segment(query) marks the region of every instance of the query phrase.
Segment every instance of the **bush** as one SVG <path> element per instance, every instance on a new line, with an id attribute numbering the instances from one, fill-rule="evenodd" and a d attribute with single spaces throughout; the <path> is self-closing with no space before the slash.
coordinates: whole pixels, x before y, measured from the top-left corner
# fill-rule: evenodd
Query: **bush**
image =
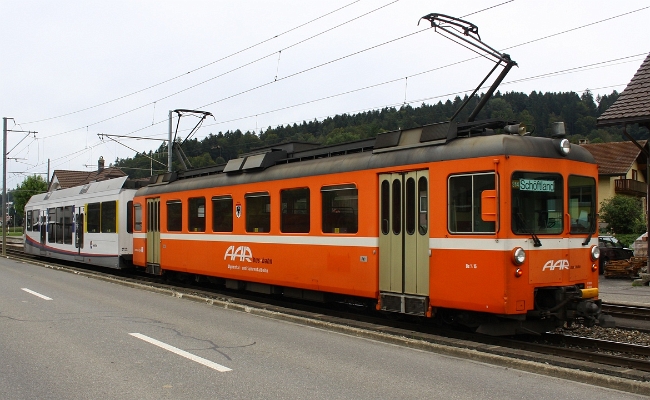
<path id="1" fill-rule="evenodd" d="M 634 241 L 641 235 L 634 233 L 636 234 L 616 234 L 615 237 L 621 242 L 624 247 L 633 248 Z"/>
<path id="2" fill-rule="evenodd" d="M 609 199 L 605 200 L 601 203 L 600 218 L 608 224 L 608 230 L 618 234 L 640 234 L 646 231 L 646 226 L 642 206 L 642 202 L 637 198 L 621 195 L 616 195 Z"/>

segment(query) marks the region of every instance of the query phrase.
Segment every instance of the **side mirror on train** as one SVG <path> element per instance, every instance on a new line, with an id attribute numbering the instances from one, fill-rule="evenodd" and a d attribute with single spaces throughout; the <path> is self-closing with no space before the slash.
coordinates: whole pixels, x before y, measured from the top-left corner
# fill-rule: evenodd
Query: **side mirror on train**
<path id="1" fill-rule="evenodd" d="M 496 190 L 485 190 L 481 192 L 481 216 L 482 220 L 487 222 L 489 221 L 494 223 L 497 219 L 497 205 Z"/>

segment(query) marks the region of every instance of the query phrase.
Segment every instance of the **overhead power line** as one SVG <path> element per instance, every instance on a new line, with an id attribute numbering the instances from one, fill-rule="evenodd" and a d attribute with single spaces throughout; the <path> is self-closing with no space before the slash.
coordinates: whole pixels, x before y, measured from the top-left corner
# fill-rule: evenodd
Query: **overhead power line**
<path id="1" fill-rule="evenodd" d="M 617 18 L 627 15 L 642 11 L 646 9 L 650 8 L 650 6 L 635 10 L 607 18 L 577 27 L 566 30 L 550 35 L 545 36 L 534 40 L 522 43 L 512 46 L 505 48 L 504 50 L 513 48 L 521 46 L 535 42 L 553 37 L 566 33 L 571 32 L 583 28 L 591 26 L 611 20 Z M 462 63 L 478 58 L 477 56 L 473 58 L 464 60 L 453 63 L 448 65 L 425 71 L 409 76 L 410 77 L 419 75 L 423 74 L 442 68 Z M 408 103 L 412 103 L 430 99 L 434 99 L 457 94 L 464 93 L 467 91 L 463 91 L 455 93 L 451 93 L 443 95 L 430 97 L 426 99 L 421 99 L 408 102 Z M 130 133 L 134 133 L 150 127 L 148 126 L 143 128 L 136 130 Z M 221 99 L 209 104 L 213 104 L 217 102 L 225 100 L 226 99 Z M 102 143 L 98 143 L 88 149 L 95 147 Z M 253 88 L 246 91 L 249 92 L 257 88 Z M 261 112 L 259 112 L 254 115 L 264 114 Z M 239 119 L 243 119 L 248 117 L 237 118 Z M 163 122 L 167 121 L 160 121 L 155 124 Z M 376 84 L 375 87 L 382 84 Z M 526 79 L 534 79 L 532 77 Z M 355 91 L 362 90 L 360 89 L 354 90 Z M 509 85 L 509 82 L 504 83 Z M 403 104 L 402 103 L 396 104 L 395 105 Z M 233 95 L 228 98 L 234 97 Z M 507 2 L 500 4 L 506 4 Z M 286 79 L 287 77 L 281 78 Z M 71 153 L 76 154 L 77 152 Z M 269 85 L 266 84 L 262 86 Z M 351 90 L 347 92 L 352 92 Z M 65 158 L 65 156 L 60 158 Z M 64 133 L 71 132 L 69 131 Z M 302 71 L 298 73 L 302 73 Z M 400 78 L 400 80 L 404 78 Z M 56 135 L 52 135 L 51 137 Z M 558 72 L 555 73 L 558 74 Z M 318 100 L 313 101 L 319 101 Z"/>
<path id="2" fill-rule="evenodd" d="M 262 88 L 270 85 L 278 81 L 284 80 L 323 66 L 330 64 L 361 53 L 407 37 L 425 31 L 421 30 L 380 44 L 359 51 L 348 55 L 331 60 L 325 63 L 320 64 L 295 73 L 245 90 L 204 105 L 198 106 L 198 108 L 204 108 L 217 103 L 234 98 L 239 96 Z M 632 14 L 650 8 L 650 6 L 635 10 L 576 27 L 519 44 L 504 48 L 501 51 L 510 49 L 553 37 L 615 19 L 623 16 Z M 408 76 L 410 78 L 451 66 L 456 65 L 481 58 L 483 56 L 477 56 L 435 68 Z M 141 131 L 151 126 L 147 126 L 130 132 L 130 134 Z M 163 120 L 156 123 L 157 124 L 167 121 Z M 498 5 L 509 3 L 505 2 Z M 256 113 L 257 116 L 262 113 Z M 400 80 L 405 78 L 403 76 Z"/>
<path id="3" fill-rule="evenodd" d="M 105 122 L 155 104 L 160 101 L 164 100 L 202 85 L 263 60 L 276 55 L 279 52 L 275 51 L 271 53 L 239 66 L 213 77 L 160 98 L 137 107 L 98 121 L 70 130 L 47 136 L 45 137 L 54 137 L 86 128 Z M 393 0 L 393 1 L 363 14 L 346 21 L 333 27 L 320 32 L 305 39 L 301 40 L 282 49 L 279 51 L 283 51 L 296 46 L 349 23 L 371 14 L 399 1 L 400 0 Z M 152 124 L 146 127 L 147 128 L 157 123 Z"/>
<path id="4" fill-rule="evenodd" d="M 345 5 L 290 29 L 237 51 L 228 55 L 184 73 L 155 84 L 122 96 L 88 107 L 75 111 L 52 117 L 42 119 L 25 123 L 23 124 L 29 124 L 41 122 L 59 118 L 75 114 L 109 104 L 148 90 L 175 80 L 188 75 L 242 53 L 296 30 L 344 9 L 352 5 L 361 1 L 362 0 L 356 0 Z M 395 2 L 400 0 L 395 0 Z"/>
<path id="5" fill-rule="evenodd" d="M 552 77 L 572 73 L 581 72 L 597 68 L 601 68 L 619 65 L 623 63 L 636 62 L 641 59 L 634 57 L 645 57 L 647 53 L 639 53 L 634 55 L 623 57 L 556 71 L 505 82 L 501 85 L 508 85 L 528 81 Z M 388 84 L 401 81 L 405 78 L 399 78 L 334 94 L 270 110 L 262 111 L 244 116 L 203 125 L 206 127 L 215 126 L 223 124 L 252 118 L 257 116 L 269 114 L 310 104 L 374 88 Z M 423 101 L 458 95 L 471 91 L 471 89 L 466 89 L 460 91 L 424 98 L 409 100 L 399 103 L 392 103 L 370 108 L 364 108 L 363 110 L 345 111 L 343 113 L 353 113 L 380 108 L 396 106 L 407 104 L 419 103 Z M 135 137 L 128 135 L 111 135 L 116 137 L 136 139 L 137 140 L 155 138 L 156 135 L 162 135 L 165 133 L 161 133 L 150 136 L 144 137 Z M 593 90 L 618 86 L 621 85 L 612 85 L 606 87 L 594 88 Z M 324 118 L 331 117 L 331 115 L 318 118 Z M 408 76 L 409 78 L 419 74 Z M 159 140 L 167 140 L 165 139 L 156 139 Z"/>

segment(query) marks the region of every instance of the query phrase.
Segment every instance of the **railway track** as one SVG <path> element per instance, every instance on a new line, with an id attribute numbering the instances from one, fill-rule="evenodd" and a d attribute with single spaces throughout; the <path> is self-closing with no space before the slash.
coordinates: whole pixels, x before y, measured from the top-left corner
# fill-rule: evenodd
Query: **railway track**
<path id="1" fill-rule="evenodd" d="M 177 296 L 189 295 L 230 302 L 296 316 L 387 334 L 430 343 L 460 347 L 493 354 L 566 367 L 574 368 L 644 381 L 650 381 L 650 346 L 613 342 L 559 334 L 548 334 L 523 338 L 490 337 L 482 335 L 443 328 L 430 324 L 423 324 L 420 319 L 404 318 L 390 319 L 376 313 L 361 313 L 342 306 L 324 307 L 319 304 L 289 301 L 242 292 L 236 292 L 200 286 L 193 282 L 170 284 L 163 279 L 146 275 L 126 274 L 122 271 L 73 266 L 48 259 L 44 262 L 39 262 L 53 268 L 91 275 L 99 278 L 135 283 L 169 291 Z M 8 247 L 7 254 L 13 258 L 29 262 L 37 261 L 35 257 L 26 257 L 19 248 Z M 635 315 L 641 315 L 642 311 L 636 310 Z M 634 370 L 632 377 L 629 370 Z"/>
<path id="2" fill-rule="evenodd" d="M 552 350 L 548 350 L 560 356 L 601 363 L 618 367 L 636 369 L 642 371 L 650 372 L 650 347 L 635 344 L 610 341 L 605 340 L 550 333 L 542 335 L 542 340 L 552 345 Z"/>
<path id="3" fill-rule="evenodd" d="M 603 303 L 602 308 L 603 312 L 610 315 L 615 318 L 627 319 L 636 320 L 646 321 L 650 321 L 650 308 L 648 307 L 631 306 L 618 304 Z"/>

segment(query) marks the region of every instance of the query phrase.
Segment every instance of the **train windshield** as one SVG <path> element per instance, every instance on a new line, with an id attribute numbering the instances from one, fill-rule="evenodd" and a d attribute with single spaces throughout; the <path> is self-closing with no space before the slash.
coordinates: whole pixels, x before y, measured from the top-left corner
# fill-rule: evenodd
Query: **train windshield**
<path id="1" fill-rule="evenodd" d="M 596 183 L 594 178 L 590 177 L 571 175 L 568 180 L 569 199 L 568 210 L 570 217 L 571 224 L 570 233 L 595 233 L 596 227 Z"/>
<path id="2" fill-rule="evenodd" d="M 563 178 L 560 174 L 539 173 L 531 172 L 514 172 L 511 180 L 512 196 L 512 231 L 516 234 L 559 234 L 563 232 L 563 193 L 564 189 Z"/>

